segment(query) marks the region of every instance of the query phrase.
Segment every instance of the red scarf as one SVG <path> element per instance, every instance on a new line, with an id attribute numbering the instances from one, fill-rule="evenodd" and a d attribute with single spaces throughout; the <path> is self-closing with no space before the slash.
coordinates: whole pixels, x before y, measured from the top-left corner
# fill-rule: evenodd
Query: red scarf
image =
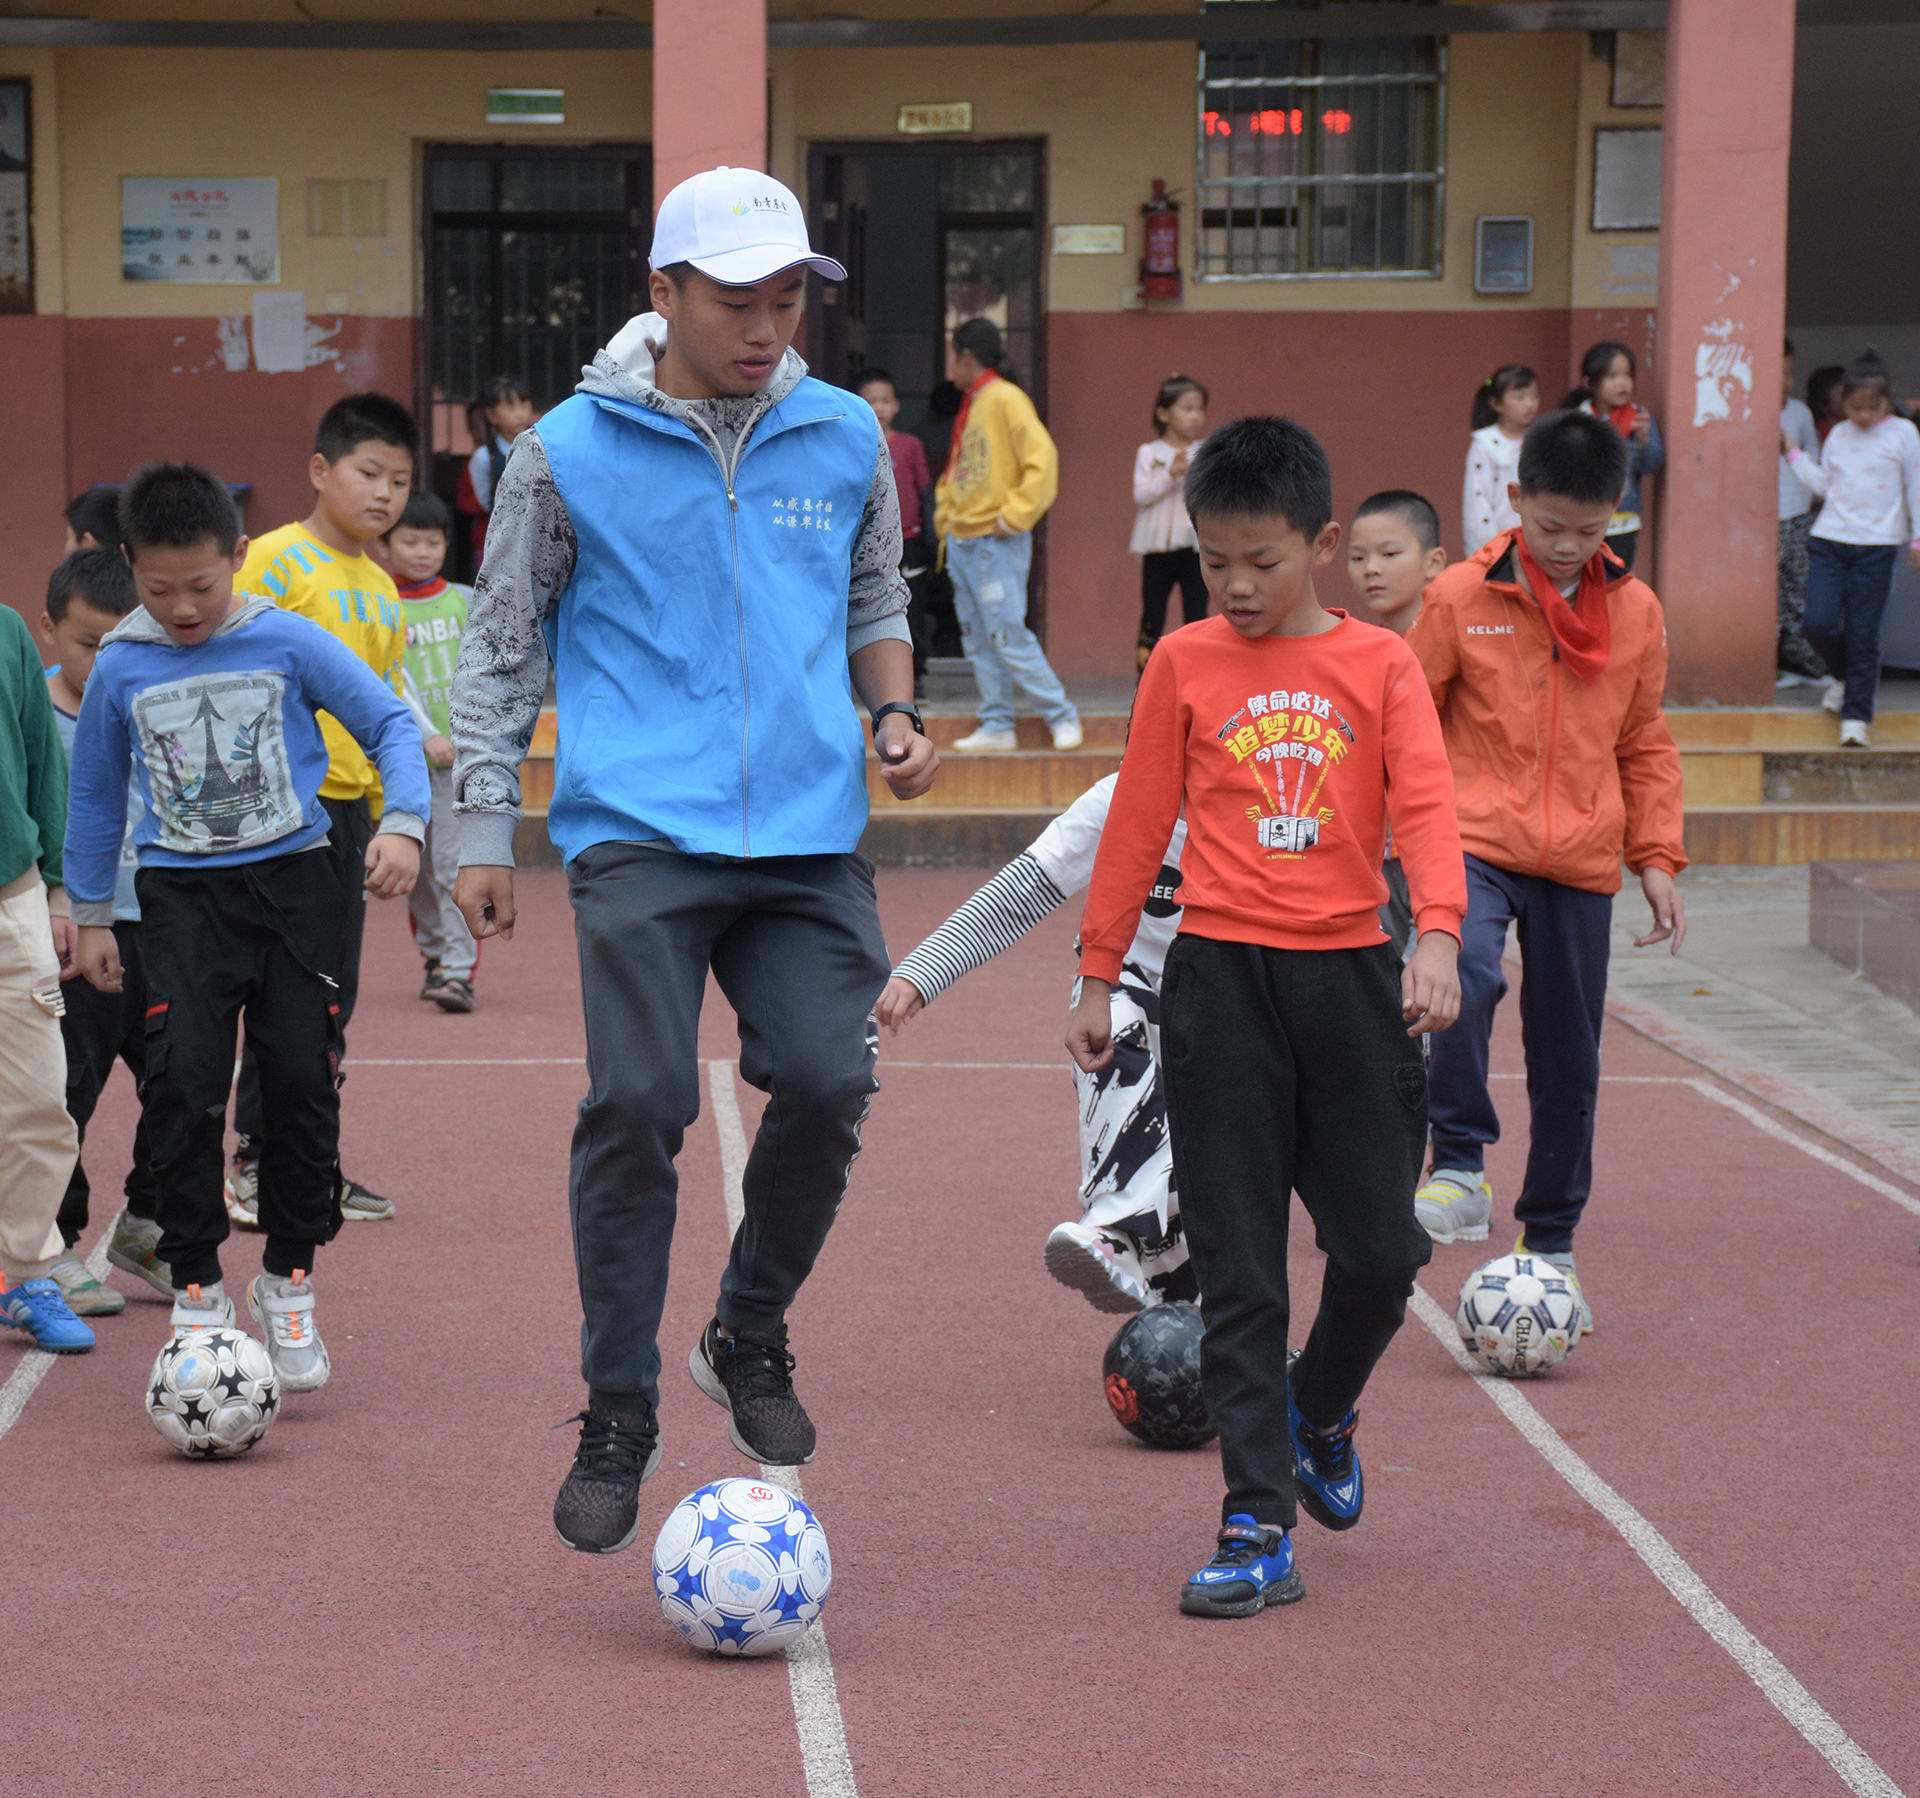
<path id="1" fill-rule="evenodd" d="M 992 382 L 1002 378 L 997 370 L 987 369 L 967 391 L 953 425 L 948 454 L 942 478 L 944 482 L 950 480 L 954 472 L 967 423 L 973 398 Z"/>
<path id="2" fill-rule="evenodd" d="M 1638 407 L 1634 402 L 1630 401 L 1625 404 L 1615 408 L 1608 414 L 1609 421 L 1621 437 L 1631 442 L 1637 422 Z"/>
<path id="3" fill-rule="evenodd" d="M 423 599 L 436 597 L 450 585 L 443 577 L 435 576 L 414 584 L 396 583 L 396 589 L 402 599 Z"/>
<path id="4" fill-rule="evenodd" d="M 1565 599 L 1529 552 L 1522 532 L 1514 529 L 1510 539 L 1525 581 L 1549 626 L 1560 658 L 1583 684 L 1590 684 L 1609 664 L 1611 640 L 1611 620 L 1607 597 L 1608 579 L 1607 563 L 1612 555 L 1602 547 L 1583 567 L 1571 603 Z"/>

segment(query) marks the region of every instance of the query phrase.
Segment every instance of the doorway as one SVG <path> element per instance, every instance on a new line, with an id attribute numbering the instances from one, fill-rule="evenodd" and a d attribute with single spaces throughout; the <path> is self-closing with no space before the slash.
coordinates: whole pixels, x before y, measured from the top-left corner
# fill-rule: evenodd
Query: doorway
<path id="1" fill-rule="evenodd" d="M 634 313 L 645 310 L 652 219 L 650 146 L 636 142 L 576 146 L 429 144 L 423 156 L 425 303 L 423 315 L 421 415 L 430 421 L 432 489 L 457 507 L 451 578 L 472 579 L 471 513 L 457 509 L 461 474 L 476 444 L 469 409 L 495 375 L 513 375 L 528 383 L 537 411 L 545 411 L 572 392 L 582 368 Z"/>
<path id="2" fill-rule="evenodd" d="M 896 429 L 921 438 L 935 477 L 944 466 L 960 396 L 945 379 L 945 342 L 952 329 L 971 317 L 987 317 L 1002 330 L 1010 370 L 1046 416 L 1042 232 L 1045 213 L 1043 143 L 1021 140 L 815 144 L 809 154 L 809 196 L 814 241 L 849 271 L 844 284 L 814 283 L 809 299 L 808 360 L 819 379 L 850 387 L 865 368 L 883 368 L 893 377 L 902 404 Z M 1044 638 L 1044 536 L 1036 544 L 1029 595 L 1029 623 Z M 957 634 L 951 644 L 935 643 L 936 653 L 957 653 Z"/>

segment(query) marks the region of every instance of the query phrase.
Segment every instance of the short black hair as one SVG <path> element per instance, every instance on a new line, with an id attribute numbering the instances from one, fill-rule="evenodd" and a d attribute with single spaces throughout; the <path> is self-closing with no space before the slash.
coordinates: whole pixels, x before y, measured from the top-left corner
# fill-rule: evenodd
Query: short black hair
<path id="1" fill-rule="evenodd" d="M 84 490 L 69 502 L 63 515 L 77 542 L 91 536 L 99 547 L 118 550 L 121 540 L 118 516 L 119 486 L 95 485 Z"/>
<path id="2" fill-rule="evenodd" d="M 1892 400 L 1892 383 L 1889 369 L 1875 347 L 1869 346 L 1846 367 L 1841 384 L 1841 393 L 1844 400 L 1859 392 L 1873 392 Z"/>
<path id="3" fill-rule="evenodd" d="M 1324 449 L 1312 433 L 1296 421 L 1283 416 L 1251 416 L 1236 421 L 1209 436 L 1195 452 L 1183 489 L 1190 516 L 1278 516 L 1309 539 L 1316 537 L 1332 517 L 1331 468 Z"/>
<path id="4" fill-rule="evenodd" d="M 1522 439 L 1516 477 L 1523 495 L 1550 494 L 1583 505 L 1617 500 L 1624 489 L 1629 468 L 1626 441 L 1608 420 L 1583 412 L 1569 410 L 1552 413 L 1536 421 Z"/>
<path id="5" fill-rule="evenodd" d="M 508 399 L 521 399 L 531 403 L 534 397 L 530 383 L 522 376 L 515 374 L 497 374 L 489 378 L 482 391 L 481 402 L 484 408 L 490 408 Z"/>
<path id="6" fill-rule="evenodd" d="M 875 366 L 868 366 L 859 371 L 853 379 L 852 388 L 856 393 L 863 392 L 867 386 L 883 382 L 895 389 L 898 395 L 898 384 L 890 371 L 883 367 Z"/>
<path id="7" fill-rule="evenodd" d="M 347 396 L 327 409 L 317 426 L 314 450 L 330 464 L 371 440 L 404 450 L 416 458 L 419 453 L 419 434 L 413 415 L 403 404 L 383 394 L 371 392 Z"/>
<path id="8" fill-rule="evenodd" d="M 1004 340 L 998 327 L 989 318 L 975 317 L 964 321 L 953 331 L 951 340 L 955 352 L 971 354 L 986 368 L 998 368 L 1004 357 Z"/>
<path id="9" fill-rule="evenodd" d="M 1388 514 L 1401 518 L 1413 530 L 1423 552 L 1429 553 L 1441 547 L 1441 524 L 1436 508 L 1423 496 L 1411 490 L 1397 489 L 1377 492 L 1363 501 L 1354 514 L 1355 524 L 1363 517 L 1379 514 Z"/>
<path id="10" fill-rule="evenodd" d="M 451 539 L 452 531 L 452 514 L 446 503 L 439 495 L 423 489 L 415 489 L 410 492 L 401 516 L 386 535 L 403 528 L 422 531 L 437 531 Z"/>
<path id="11" fill-rule="evenodd" d="M 223 555 L 231 555 L 240 537 L 240 519 L 227 487 L 207 470 L 194 464 L 158 461 L 137 469 L 121 492 L 118 519 L 128 561 L 135 561 L 140 547 L 190 547 L 212 539 Z"/>
<path id="12" fill-rule="evenodd" d="M 124 617 L 139 605 L 139 596 L 127 561 L 117 546 L 112 548 L 90 548 L 74 551 L 57 566 L 49 580 L 46 598 L 46 613 L 56 624 L 64 619 L 73 600 L 77 599 L 99 611 L 115 617 Z"/>
<path id="13" fill-rule="evenodd" d="M 690 261 L 681 260 L 662 266 L 657 266 L 653 272 L 664 274 L 672 283 L 676 290 L 684 290 L 695 267 Z"/>

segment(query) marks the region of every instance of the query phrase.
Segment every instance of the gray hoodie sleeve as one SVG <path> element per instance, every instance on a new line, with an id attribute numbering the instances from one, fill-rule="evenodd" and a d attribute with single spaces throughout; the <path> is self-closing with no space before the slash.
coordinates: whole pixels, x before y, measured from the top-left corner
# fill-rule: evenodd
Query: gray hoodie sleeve
<path id="1" fill-rule="evenodd" d="M 456 813 L 460 814 L 461 865 L 513 865 L 512 841 L 522 802 L 519 775 L 547 692 L 550 664 L 542 627 L 573 576 L 577 539 L 535 428 L 521 437 L 503 473 L 488 527 L 484 564 L 476 582 L 453 684 L 450 712 L 456 755 L 453 784 Z"/>
<path id="2" fill-rule="evenodd" d="M 874 476 L 868 492 L 852 556 L 849 589 L 847 648 L 849 656 L 873 642 L 887 640 L 912 641 L 905 619 L 909 598 L 908 586 L 900 571 L 903 543 L 898 501 L 891 463 L 883 432 L 879 439 Z"/>

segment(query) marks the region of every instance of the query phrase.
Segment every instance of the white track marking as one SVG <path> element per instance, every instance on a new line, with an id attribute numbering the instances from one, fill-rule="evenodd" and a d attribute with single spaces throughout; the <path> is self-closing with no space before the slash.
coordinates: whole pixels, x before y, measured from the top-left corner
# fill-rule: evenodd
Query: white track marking
<path id="1" fill-rule="evenodd" d="M 809 1798 L 858 1798 L 824 1623 L 818 1622 L 786 1651 L 792 1702 Z M 730 1238 L 739 1229 L 743 1215 L 743 1180 L 748 1151 L 742 1118 L 734 1085 L 734 1062 L 715 1059 L 708 1064 L 710 1096 L 721 1149 L 724 1197 Z M 804 1497 L 797 1468 L 761 1464 L 762 1477 L 799 1497 Z"/>
<path id="2" fill-rule="evenodd" d="M 389 1059 L 354 1056 L 351 1064 L 357 1067 L 454 1067 L 477 1066 L 560 1066 L 585 1067 L 585 1051 L 578 1055 L 565 1057 L 513 1058 L 445 1058 Z"/>
<path id="3" fill-rule="evenodd" d="M 28 1350 L 0 1390 L 0 1437 L 4 1436 L 18 1420 L 34 1391 L 60 1357 L 35 1348 Z M 84 1264 L 96 1280 L 102 1279 L 107 1269 L 106 1252 L 121 1213 L 117 1210 Z"/>
<path id="4" fill-rule="evenodd" d="M 1820 1144 L 1788 1128 L 1755 1107 L 1721 1090 L 1706 1080 L 1691 1079 L 1684 1082 L 1705 1098 L 1736 1113 L 1765 1134 L 1796 1147 L 1811 1158 L 1844 1174 L 1859 1184 L 1891 1200 L 1911 1213 L 1920 1216 L 1920 1200 Z"/>
<path id="5" fill-rule="evenodd" d="M 1512 1382 L 1477 1369 L 1462 1347 L 1453 1318 L 1417 1284 L 1411 1303 L 1417 1316 L 1515 1427 L 1569 1485 L 1614 1528 L 1701 1628 L 1734 1659 L 1778 1712 L 1795 1727 L 1859 1798 L 1903 1798 L 1900 1788 L 1724 1604 L 1656 1528 L 1575 1453 Z"/>

